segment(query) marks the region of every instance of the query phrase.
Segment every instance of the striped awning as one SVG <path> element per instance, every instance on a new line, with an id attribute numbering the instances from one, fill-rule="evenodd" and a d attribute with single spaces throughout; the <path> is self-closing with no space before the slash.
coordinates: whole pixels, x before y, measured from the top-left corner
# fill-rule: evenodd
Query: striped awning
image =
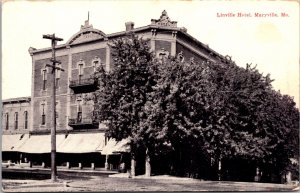
<path id="1" fill-rule="evenodd" d="M 49 135 L 31 135 L 27 141 L 18 149 L 18 151 L 26 153 L 50 153 L 51 151 L 51 135 L 47 134 Z M 62 135 L 56 135 L 56 147 L 59 147 L 61 143 L 65 140 L 65 136 L 64 134 Z"/>
<path id="2" fill-rule="evenodd" d="M 2 135 L 2 152 L 8 152 L 19 151 L 19 148 L 29 139 L 29 135 L 27 134 L 12 134 L 10 135 Z"/>
<path id="3" fill-rule="evenodd" d="M 58 146 L 57 151 L 57 152 L 66 153 L 86 153 L 99 152 L 99 150 L 102 150 L 105 145 L 105 134 L 103 133 L 80 133 L 76 134 L 69 134 L 65 140 Z"/>

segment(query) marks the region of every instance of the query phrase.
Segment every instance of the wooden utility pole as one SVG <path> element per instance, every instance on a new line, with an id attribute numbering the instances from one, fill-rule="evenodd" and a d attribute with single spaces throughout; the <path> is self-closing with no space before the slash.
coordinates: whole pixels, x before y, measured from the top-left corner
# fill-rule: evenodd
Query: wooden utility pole
<path id="1" fill-rule="evenodd" d="M 61 62 L 56 60 L 55 52 L 55 48 L 57 41 L 63 41 L 63 39 L 61 38 L 55 37 L 55 34 L 51 34 L 53 35 L 43 35 L 44 40 L 45 39 L 49 39 L 51 40 L 52 52 L 52 57 L 50 61 L 52 62 L 52 65 L 48 64 L 46 64 L 47 67 L 51 67 L 52 69 L 52 79 L 53 77 L 52 84 L 52 89 L 53 87 L 52 94 L 52 109 L 53 113 L 52 120 L 53 126 L 51 129 L 51 179 L 54 183 L 57 179 L 57 175 L 56 158 L 56 86 L 55 81 L 56 77 L 55 73 L 57 69 L 58 70 L 64 71 L 62 68 L 56 67 L 56 63 L 62 64 L 61 63 Z"/>

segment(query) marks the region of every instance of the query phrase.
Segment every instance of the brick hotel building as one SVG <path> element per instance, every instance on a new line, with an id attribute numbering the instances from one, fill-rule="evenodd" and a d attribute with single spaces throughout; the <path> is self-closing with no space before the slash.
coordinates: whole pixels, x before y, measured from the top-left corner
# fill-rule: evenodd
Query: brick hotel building
<path id="1" fill-rule="evenodd" d="M 113 70 L 113 62 L 110 48 L 107 44 L 115 39 L 124 37 L 133 32 L 140 37 L 150 39 L 151 48 L 158 58 L 180 55 L 183 60 L 199 62 L 206 61 L 220 61 L 227 62 L 225 58 L 188 34 L 186 28 L 177 26 L 177 22 L 170 19 L 164 10 L 159 19 L 152 19 L 150 24 L 146 26 L 135 28 L 133 22 L 126 22 L 124 31 L 108 34 L 95 28 L 86 21 L 74 35 L 65 43 L 56 46 L 56 59 L 62 62 L 59 67 L 63 68 L 65 72 L 57 71 L 55 79 L 56 87 L 56 104 L 57 136 L 56 140 L 57 152 L 57 162 L 58 166 L 71 168 L 76 167 L 104 168 L 117 169 L 121 152 L 129 151 L 124 141 L 117 143 L 113 139 L 108 140 L 105 135 L 106 127 L 92 120 L 93 102 L 83 100 L 87 96 L 98 89 L 98 82 L 92 76 L 98 66 L 103 65 L 107 71 Z M 51 71 L 46 65 L 51 60 L 51 47 L 38 49 L 30 47 L 29 52 L 32 59 L 32 84 L 31 97 L 12 99 L 3 102 L 2 146 L 3 160 L 23 164 L 33 167 L 50 167 L 50 130 L 52 126 L 51 98 L 52 82 Z"/>

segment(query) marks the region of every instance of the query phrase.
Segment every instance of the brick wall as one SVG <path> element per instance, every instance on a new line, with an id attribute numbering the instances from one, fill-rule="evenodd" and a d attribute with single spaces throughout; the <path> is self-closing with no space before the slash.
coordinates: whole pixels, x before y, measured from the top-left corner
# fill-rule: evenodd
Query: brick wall
<path id="1" fill-rule="evenodd" d="M 100 49 L 98 49 L 89 51 L 72 54 L 72 68 L 71 79 L 73 80 L 77 80 L 78 78 L 78 61 L 79 63 L 81 59 L 84 63 L 83 70 L 83 78 L 88 78 L 92 75 L 94 71 L 94 67 L 92 66 L 92 62 L 96 57 L 100 58 L 101 62 L 101 63 L 105 64 L 106 62 L 106 49 L 104 48 Z"/>
<path id="2" fill-rule="evenodd" d="M 4 103 L 2 107 L 2 130 L 4 134 L 17 133 L 28 133 L 30 129 L 30 102 L 20 102 L 18 103 Z M 27 128 L 25 128 L 25 110 L 27 113 Z M 17 124 L 17 128 L 16 126 L 15 117 L 15 113 L 19 114 L 18 115 Z M 8 129 L 6 126 L 6 113 L 8 116 Z"/>
<path id="3" fill-rule="evenodd" d="M 50 59 L 51 58 L 47 58 L 45 59 L 37 60 L 35 61 L 34 70 L 34 97 L 46 96 L 51 95 L 52 89 L 52 78 L 51 69 L 47 67 L 47 77 L 46 75 L 47 80 L 46 84 L 46 88 L 47 89 L 43 90 L 43 84 L 42 69 L 45 69 L 45 65 L 47 64 L 51 64 Z M 62 62 L 61 66 L 65 71 L 60 73 L 60 81 L 59 87 L 57 90 L 57 94 L 67 93 L 68 85 L 66 84 L 68 80 L 68 56 L 60 56 L 56 59 Z"/>

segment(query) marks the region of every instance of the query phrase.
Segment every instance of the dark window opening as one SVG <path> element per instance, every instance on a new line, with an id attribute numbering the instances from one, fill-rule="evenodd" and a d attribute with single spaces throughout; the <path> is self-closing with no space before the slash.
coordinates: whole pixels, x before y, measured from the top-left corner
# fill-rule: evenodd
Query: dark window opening
<path id="1" fill-rule="evenodd" d="M 55 87 L 56 89 L 59 88 L 59 82 L 60 78 L 56 78 L 55 83 Z"/>
<path id="2" fill-rule="evenodd" d="M 24 113 L 24 121 L 25 119 L 24 128 L 27 129 L 28 127 L 28 113 L 26 110 Z"/>
<path id="3" fill-rule="evenodd" d="M 45 105 L 46 104 L 42 104 L 42 118 L 41 125 L 45 125 L 46 121 L 45 108 L 44 109 Z"/>
<path id="4" fill-rule="evenodd" d="M 46 72 L 48 71 L 44 70 L 42 71 L 43 85 L 43 90 L 46 90 L 46 81 L 47 83 Z"/>
<path id="5" fill-rule="evenodd" d="M 18 129 L 18 114 L 19 113 L 15 112 L 15 121 L 14 119 L 15 123 L 15 129 Z"/>
<path id="6" fill-rule="evenodd" d="M 77 122 L 80 122 L 78 123 L 82 122 L 82 105 L 80 104 L 78 104 L 78 109 L 77 118 Z"/>
<path id="7" fill-rule="evenodd" d="M 7 131 L 9 128 L 9 115 L 10 114 L 6 113 L 6 118 L 5 116 L 6 122 L 6 126 L 5 127 Z"/>

